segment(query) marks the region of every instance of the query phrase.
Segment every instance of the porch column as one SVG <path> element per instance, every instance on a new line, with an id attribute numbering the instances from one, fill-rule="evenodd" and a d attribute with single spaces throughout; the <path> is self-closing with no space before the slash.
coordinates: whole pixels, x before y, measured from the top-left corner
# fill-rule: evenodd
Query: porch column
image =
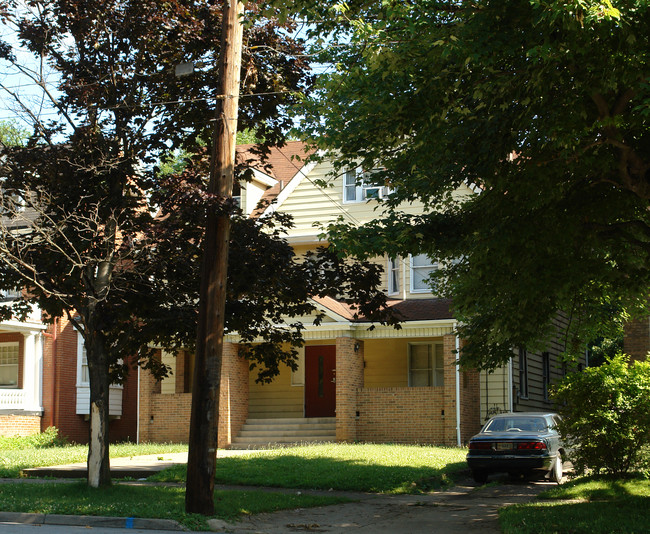
<path id="1" fill-rule="evenodd" d="M 239 433 L 248 418 L 249 394 L 249 368 L 248 361 L 244 358 L 239 356 L 239 344 L 225 341 L 223 351 L 219 408 L 218 441 L 218 447 L 222 448 L 230 446 L 232 441 Z"/>
<path id="2" fill-rule="evenodd" d="M 31 412 L 42 412 L 42 369 L 43 359 L 42 336 L 40 331 L 32 331 L 23 333 L 24 339 L 23 362 L 23 385 L 24 399 L 23 410 Z"/>
<path id="3" fill-rule="evenodd" d="M 357 440 L 357 390 L 364 386 L 364 342 L 352 338 L 336 338 L 336 437 L 338 442 L 350 442 Z"/>
<path id="4" fill-rule="evenodd" d="M 443 445 L 450 446 L 455 446 L 457 442 L 456 398 L 456 358 L 455 354 L 456 342 L 456 338 L 455 334 L 448 334 L 443 337 L 444 384 L 443 405 L 444 412 L 443 423 Z"/>

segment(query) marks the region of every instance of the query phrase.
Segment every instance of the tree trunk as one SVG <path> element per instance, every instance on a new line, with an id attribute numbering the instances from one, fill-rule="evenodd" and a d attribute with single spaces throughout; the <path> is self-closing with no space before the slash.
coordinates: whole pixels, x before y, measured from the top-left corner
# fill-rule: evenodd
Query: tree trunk
<path id="1" fill-rule="evenodd" d="M 186 497 L 186 512 L 214 515 L 214 481 L 218 435 L 220 382 L 223 342 L 227 276 L 228 248 L 230 233 L 230 215 L 226 212 L 217 213 L 212 205 L 208 211 L 201 277 L 201 282 L 190 429 Z M 225 0 L 223 10 L 223 24 L 219 73 L 219 95 L 224 95 L 218 100 L 212 150 L 209 192 L 211 196 L 231 198 L 233 186 L 240 72 L 243 28 L 240 21 L 244 5 L 236 0 Z"/>
<path id="2" fill-rule="evenodd" d="M 90 384 L 89 449 L 87 463 L 87 477 L 88 485 L 92 487 L 109 486 L 111 482 L 109 455 L 109 384 L 107 354 L 101 335 L 89 330 L 85 339 Z"/>

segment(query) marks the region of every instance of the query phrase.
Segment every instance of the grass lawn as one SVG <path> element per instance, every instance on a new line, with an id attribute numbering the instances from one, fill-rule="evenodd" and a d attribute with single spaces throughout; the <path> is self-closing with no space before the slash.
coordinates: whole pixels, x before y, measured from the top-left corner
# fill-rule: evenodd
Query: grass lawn
<path id="1" fill-rule="evenodd" d="M 539 497 L 544 501 L 503 508 L 499 513 L 501 528 L 505 534 L 552 534 L 574 534 L 647 533 L 650 529 L 650 480 L 643 479 L 617 480 L 601 477 L 585 477 L 542 493 Z"/>
<path id="2" fill-rule="evenodd" d="M 222 484 L 228 484 L 298 488 L 326 489 L 390 493 L 417 493 L 451 486 L 462 471 L 466 470 L 465 449 L 421 446 L 356 444 L 321 444 L 256 452 L 240 457 L 219 458 L 216 467 L 216 482 Z M 186 475 L 185 466 L 176 466 L 159 473 L 148 480 L 184 482 Z"/>
<path id="3" fill-rule="evenodd" d="M 0 490 L 0 510 L 31 513 L 175 519 L 191 530 L 208 530 L 206 517 L 194 514 L 185 514 L 184 509 L 185 489 L 180 487 L 115 485 L 98 489 L 89 488 L 85 482 L 67 483 L 48 483 L 43 484 L 23 483 L 5 483 Z M 215 517 L 226 520 L 233 520 L 244 514 L 253 514 L 284 509 L 319 506 L 348 501 L 339 497 L 272 493 L 260 491 L 215 491 Z"/>
<path id="4" fill-rule="evenodd" d="M 23 441 L 23 446 L 15 448 L 11 445 L 16 442 L 16 438 L 0 438 L 0 478 L 16 478 L 20 476 L 20 471 L 25 468 L 58 465 L 70 463 L 86 462 L 88 453 L 88 445 L 70 445 L 49 447 L 37 446 L 29 446 L 27 441 Z M 109 449 L 110 457 L 126 457 L 130 456 L 187 451 L 187 445 L 181 444 L 135 444 L 126 443 L 122 444 L 112 444 Z"/>
<path id="5" fill-rule="evenodd" d="M 417 493 L 450 486 L 466 468 L 465 459 L 466 451 L 462 449 L 421 446 L 354 444 L 323 444 L 255 452 L 245 455 L 218 459 L 216 478 L 218 483 L 298 488 L 330 489 L 393 493 Z M 184 513 L 184 487 L 140 485 L 116 485 L 107 488 L 91 489 L 84 482 L 72 483 L 5 483 L 0 486 L 0 510 L 16 512 L 175 519 L 192 530 L 207 530 L 206 517 Z M 215 517 L 231 521 L 242 515 L 293 508 L 319 506 L 347 501 L 337 496 L 311 496 L 296 492 L 234 491 L 215 491 Z M 0 439 L 0 477 L 17 477 L 22 468 L 85 461 L 87 453 L 87 446 L 47 446 L 58 443 L 40 435 L 31 441 L 23 438 L 14 440 Z M 185 445 L 126 445 L 111 445 L 111 457 L 184 451 Z M 149 480 L 185 482 L 186 467 L 167 469 Z"/>

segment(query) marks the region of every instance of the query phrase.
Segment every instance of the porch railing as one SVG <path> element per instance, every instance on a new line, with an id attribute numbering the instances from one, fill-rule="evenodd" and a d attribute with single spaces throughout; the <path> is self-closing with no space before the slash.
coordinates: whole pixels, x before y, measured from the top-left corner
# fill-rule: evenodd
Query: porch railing
<path id="1" fill-rule="evenodd" d="M 22 409 L 24 404 L 24 391 L 21 389 L 0 389 L 0 410 L 13 409 Z"/>

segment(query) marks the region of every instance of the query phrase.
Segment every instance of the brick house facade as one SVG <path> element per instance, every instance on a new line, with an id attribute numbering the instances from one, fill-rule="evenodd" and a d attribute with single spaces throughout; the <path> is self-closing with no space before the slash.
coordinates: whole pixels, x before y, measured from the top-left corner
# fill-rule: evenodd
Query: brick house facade
<path id="1" fill-rule="evenodd" d="M 526 354 L 526 368 L 518 366 L 516 350 L 511 363 L 493 374 L 457 370 L 456 351 L 463 343 L 455 334 L 455 320 L 448 301 L 433 295 L 425 279 L 437 267 L 435 260 L 421 255 L 398 258 L 379 257 L 374 260 L 384 266 L 384 289 L 389 297 L 389 304 L 399 310 L 404 320 L 401 330 L 376 325 L 372 331 L 362 320 L 356 320 L 345 302 L 331 299 L 313 299 L 327 317 L 319 326 L 312 325 L 309 317 L 302 318 L 306 344 L 298 359 L 297 372 L 285 367 L 269 385 L 257 384 L 245 361 L 236 356 L 237 336 L 229 335 L 222 376 L 219 446 L 230 446 L 247 420 L 264 421 L 290 420 L 294 422 L 312 418 L 315 412 L 335 420 L 335 440 L 457 445 L 464 443 L 479 430 L 489 410 L 549 409 L 545 395 L 552 380 L 560 376 L 557 363 L 558 346 L 539 354 Z M 240 207 L 256 218 L 278 210 L 293 216 L 294 225 L 286 235 L 297 257 L 325 244 L 317 228 L 337 221 L 339 217 L 360 224 L 376 218 L 377 198 L 390 193 L 384 188 L 366 186 L 358 181 L 359 168 L 344 173 L 336 172 L 328 161 L 310 162 L 300 142 L 290 142 L 283 148 L 273 150 L 267 167 L 259 166 L 253 181 L 241 184 Z M 147 440 L 187 440 L 189 430 L 190 390 L 181 388 L 180 374 L 187 372 L 190 355 L 183 353 L 169 363 L 176 375 L 159 385 L 141 376 L 140 413 L 140 438 Z M 314 387 L 324 399 L 331 395 L 329 405 L 314 407 Z M 316 383 L 308 369 L 315 357 L 321 366 Z M 419 214 L 423 208 L 415 202 L 404 206 L 405 213 Z M 263 209 L 254 208 L 259 199 L 273 202 Z M 469 187 L 460 187 L 458 196 L 475 194 Z M 527 390 L 523 396 L 519 389 L 524 371 Z M 332 187 L 323 190 L 319 184 L 329 181 Z M 336 383 L 330 394 L 326 386 L 330 381 Z"/>
<path id="2" fill-rule="evenodd" d="M 89 438 L 88 410 L 82 407 L 88 398 L 89 385 L 80 383 L 80 345 L 78 333 L 66 319 L 58 319 L 52 324 L 44 324 L 41 320 L 39 311 L 35 310 L 26 322 L 8 321 L 0 323 L 0 349 L 4 347 L 3 361 L 5 368 L 10 367 L 4 382 L 0 387 L 0 435 L 29 435 L 54 426 L 59 430 L 60 435 L 75 443 L 87 443 Z M 114 389 L 117 395 L 113 393 L 109 429 L 111 441 L 135 441 L 137 437 L 137 372 L 132 372 L 123 386 Z M 10 379 L 12 373 L 16 376 L 16 380 Z M 16 361 L 15 369 L 10 362 Z"/>

